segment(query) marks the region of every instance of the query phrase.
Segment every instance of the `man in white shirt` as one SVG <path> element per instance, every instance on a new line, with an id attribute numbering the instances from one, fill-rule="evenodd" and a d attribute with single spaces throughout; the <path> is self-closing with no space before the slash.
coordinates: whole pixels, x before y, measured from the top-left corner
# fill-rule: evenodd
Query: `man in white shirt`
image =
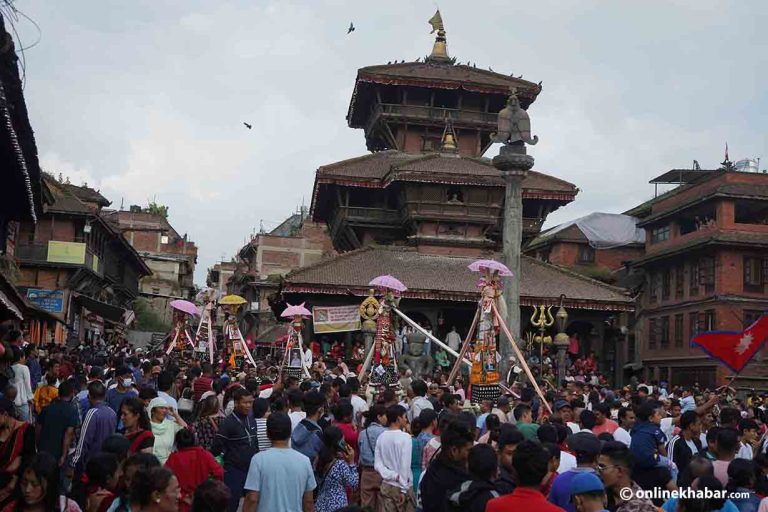
<path id="1" fill-rule="evenodd" d="M 411 383 L 411 388 L 415 395 L 407 414 L 408 420 L 412 422 L 414 418 L 418 418 L 422 410 L 427 409 L 434 409 L 434 407 L 430 401 L 426 398 L 427 388 L 427 383 L 420 379 L 417 379 Z"/>
<path id="2" fill-rule="evenodd" d="M 445 340 L 447 345 L 454 351 L 458 352 L 462 342 L 461 336 L 458 333 L 455 326 L 453 326 L 450 331 L 447 335 Z"/>
<path id="3" fill-rule="evenodd" d="M 363 425 L 363 414 L 370 408 L 365 400 L 359 396 L 360 386 L 359 379 L 355 376 L 347 378 L 347 384 L 351 390 L 350 401 L 353 408 L 353 423 L 359 427 Z"/>
<path id="4" fill-rule="evenodd" d="M 408 423 L 405 409 L 397 404 L 387 408 L 387 416 L 388 428 L 378 438 L 376 443 L 374 461 L 374 468 L 382 478 L 380 493 L 380 510 L 403 512 L 412 512 L 415 508 L 415 499 L 412 488 L 412 472 L 411 467 L 412 441 L 410 436 L 402 430 Z"/>
<path id="5" fill-rule="evenodd" d="M 291 421 L 292 432 L 302 420 L 306 418 L 306 413 L 303 409 L 303 393 L 298 390 L 290 390 L 287 394 L 289 409 L 288 415 Z"/>
<path id="6" fill-rule="evenodd" d="M 619 428 L 616 429 L 613 434 L 615 440 L 623 443 L 629 447 L 631 440 L 630 432 L 635 423 L 636 419 L 634 410 L 630 407 L 621 407 L 618 412 Z"/>
<path id="7" fill-rule="evenodd" d="M 741 438 L 740 446 L 736 456 L 736 458 L 740 458 L 748 460 L 752 460 L 754 457 L 754 452 L 753 447 L 757 442 L 759 438 L 759 427 L 756 421 L 752 419 L 742 419 L 739 423 L 738 428 Z"/>

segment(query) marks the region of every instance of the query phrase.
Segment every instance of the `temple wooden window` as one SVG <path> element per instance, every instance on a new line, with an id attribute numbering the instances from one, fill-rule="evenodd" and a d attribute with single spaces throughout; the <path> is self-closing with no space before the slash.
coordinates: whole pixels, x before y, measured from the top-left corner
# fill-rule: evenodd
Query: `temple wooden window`
<path id="1" fill-rule="evenodd" d="M 662 293 L 661 291 L 662 300 L 668 300 L 670 296 L 671 288 L 671 271 L 667 269 L 662 272 L 661 277 L 661 283 Z"/>
<path id="2" fill-rule="evenodd" d="M 657 345 L 658 330 L 657 323 L 657 319 L 649 319 L 648 330 L 648 349 L 656 349 Z"/>
<path id="3" fill-rule="evenodd" d="M 748 256 L 743 257 L 743 283 L 744 291 L 759 292 L 763 292 L 765 259 Z"/>
<path id="4" fill-rule="evenodd" d="M 669 224 L 664 226 L 658 227 L 653 229 L 651 239 L 652 243 L 656 243 L 664 241 L 669 240 L 671 229 Z"/>
<path id="5" fill-rule="evenodd" d="M 743 328 L 747 328 L 759 319 L 763 314 L 763 310 L 743 310 Z"/>
<path id="6" fill-rule="evenodd" d="M 670 329 L 669 316 L 662 316 L 660 319 L 660 334 L 659 338 L 660 342 L 660 347 L 663 349 L 669 347 L 670 337 Z"/>
<path id="7" fill-rule="evenodd" d="M 464 203 L 464 197 L 461 188 L 453 186 L 455 187 L 448 187 L 446 197 L 446 201 L 449 203 Z"/>
<path id="8" fill-rule="evenodd" d="M 684 292 L 684 285 L 685 281 L 684 274 L 684 265 L 678 265 L 675 270 L 675 298 L 679 299 L 683 298 Z"/>
<path id="9" fill-rule="evenodd" d="M 674 323 L 675 327 L 674 338 L 675 347 L 680 349 L 683 345 L 684 333 L 684 314 L 676 314 L 674 318 Z"/>
<path id="10" fill-rule="evenodd" d="M 588 245 L 580 245 L 578 253 L 578 262 L 582 264 L 594 263 L 595 259 L 595 249 Z"/>

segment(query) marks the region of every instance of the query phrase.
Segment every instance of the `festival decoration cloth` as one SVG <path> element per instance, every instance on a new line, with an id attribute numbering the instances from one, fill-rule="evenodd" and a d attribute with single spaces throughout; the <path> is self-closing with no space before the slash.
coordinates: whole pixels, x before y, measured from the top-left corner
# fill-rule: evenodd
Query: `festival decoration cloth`
<path id="1" fill-rule="evenodd" d="M 710 331 L 699 334 L 691 340 L 691 344 L 699 346 L 710 356 L 717 359 L 734 372 L 738 373 L 744 368 L 763 345 L 768 337 L 768 315 L 763 315 L 755 322 L 741 332 L 729 331 Z"/>
<path id="2" fill-rule="evenodd" d="M 177 310 L 194 316 L 198 316 L 199 312 L 197 306 L 193 303 L 189 301 L 179 299 L 171 302 L 170 307 Z"/>

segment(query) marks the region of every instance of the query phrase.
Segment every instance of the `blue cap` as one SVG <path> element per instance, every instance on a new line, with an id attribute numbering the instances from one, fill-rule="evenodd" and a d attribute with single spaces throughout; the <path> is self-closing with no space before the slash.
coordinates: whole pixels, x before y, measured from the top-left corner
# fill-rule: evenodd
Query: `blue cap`
<path id="1" fill-rule="evenodd" d="M 589 493 L 605 492 L 605 488 L 600 478 L 594 472 L 582 472 L 575 475 L 571 481 L 571 496 Z"/>

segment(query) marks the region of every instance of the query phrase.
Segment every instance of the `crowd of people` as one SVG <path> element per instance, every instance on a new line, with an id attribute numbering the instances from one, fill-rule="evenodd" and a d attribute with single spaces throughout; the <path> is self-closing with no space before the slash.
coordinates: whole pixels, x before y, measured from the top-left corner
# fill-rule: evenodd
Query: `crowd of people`
<path id="1" fill-rule="evenodd" d="M 768 396 L 751 395 L 741 400 L 730 387 L 716 390 L 638 383 L 616 390 L 597 374 L 593 356 L 574 359 L 569 379 L 547 388 L 542 400 L 525 381 L 510 381 L 509 391 L 498 398 L 471 405 L 464 375 L 450 382 L 440 366 L 427 376 L 402 372 L 396 386 L 367 393 L 368 385 L 344 364 L 313 366 L 312 377 L 301 379 L 278 374 L 278 369 L 256 360 L 258 367 L 219 365 L 175 352 L 135 350 L 123 340 L 102 350 L 87 345 L 75 348 L 28 345 L 19 330 L 1 331 L 5 353 L 0 370 L 0 511 L 113 512 L 359 511 L 492 512 L 529 508 L 546 512 L 656 512 L 768 512 L 768 457 L 765 443 Z M 715 498 L 646 496 L 642 490 L 708 489 Z"/>

